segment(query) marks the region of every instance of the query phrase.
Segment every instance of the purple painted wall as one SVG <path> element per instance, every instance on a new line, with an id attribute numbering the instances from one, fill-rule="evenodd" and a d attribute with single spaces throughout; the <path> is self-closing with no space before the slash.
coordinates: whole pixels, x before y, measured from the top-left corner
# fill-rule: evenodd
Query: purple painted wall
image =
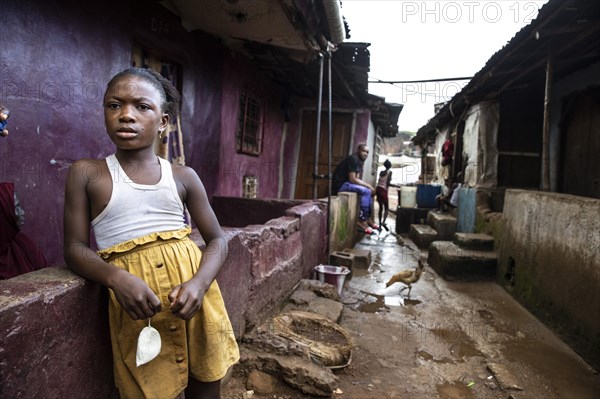
<path id="1" fill-rule="evenodd" d="M 216 194 L 224 196 L 242 196 L 242 183 L 244 175 L 253 175 L 258 177 L 258 197 L 263 198 L 277 198 L 278 194 L 281 141 L 284 127 L 284 115 L 281 107 L 283 92 L 281 88 L 273 84 L 263 76 L 240 54 L 231 53 L 225 57 L 223 65 L 223 84 L 222 88 L 223 98 L 221 109 L 221 118 L 220 177 Z M 262 153 L 257 156 L 238 153 L 236 147 L 236 137 L 238 126 L 240 95 L 246 90 L 260 101 L 264 114 L 263 140 Z"/>
<path id="2" fill-rule="evenodd" d="M 259 178 L 259 196 L 277 198 L 279 193 L 289 197 L 291 184 L 286 183 L 284 191 L 279 189 L 282 133 L 284 128 L 283 113 L 281 107 L 282 89 L 271 82 L 239 53 L 233 55 L 214 38 L 200 32 L 189 33 L 181 28 L 179 19 L 155 2 L 97 2 L 81 7 L 81 2 L 70 0 L 51 0 L 44 2 L 25 0 L 3 8 L 1 29 L 10 31 L 10 40 L 3 41 L 1 61 L 0 100 L 13 111 L 9 123 L 10 137 L 0 140 L 0 181 L 12 181 L 26 213 L 26 221 L 23 229 L 43 250 L 51 264 L 62 264 L 62 221 L 64 184 L 68 167 L 76 158 L 103 158 L 115 150 L 105 133 L 101 103 L 106 83 L 117 72 L 129 66 L 133 44 L 138 45 L 182 65 L 182 127 L 187 164 L 198 172 L 210 197 L 214 194 L 241 196 L 243 174 L 256 174 Z M 258 157 L 236 154 L 235 138 L 240 90 L 248 83 L 257 89 L 265 107 L 264 152 Z M 287 155 L 296 142 L 288 139 L 284 151 Z M 287 127 L 295 132 L 296 117 Z"/>
<path id="3" fill-rule="evenodd" d="M 22 1 L 12 3 L 13 7 L 2 6 L 2 43 L 0 99 L 12 112 L 9 122 L 10 136 L 0 141 L 0 180 L 14 182 L 16 192 L 20 199 L 26 218 L 23 230 L 43 249 L 50 263 L 59 262 L 62 257 L 62 215 L 64 184 L 67 168 L 73 160 L 83 157 L 97 157 L 107 155 L 111 144 L 104 132 L 101 102 L 101 94 L 109 76 L 114 72 L 128 64 L 128 53 L 124 51 L 124 46 L 129 46 L 128 40 L 116 40 L 122 32 L 118 23 L 111 30 L 105 28 L 113 16 L 110 10 L 116 9 L 107 6 L 105 11 L 93 10 L 94 4 L 88 15 L 73 3 L 67 7 L 51 2 Z M 92 43 L 86 38 L 94 38 Z"/>

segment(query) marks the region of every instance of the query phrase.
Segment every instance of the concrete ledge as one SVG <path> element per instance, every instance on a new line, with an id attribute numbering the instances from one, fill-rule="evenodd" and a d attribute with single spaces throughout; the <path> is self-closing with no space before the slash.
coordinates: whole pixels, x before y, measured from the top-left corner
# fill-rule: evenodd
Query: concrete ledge
<path id="1" fill-rule="evenodd" d="M 64 267 L 49 267 L 0 282 L 0 398 L 118 398 L 113 380 L 111 347 L 108 327 L 107 290 L 96 284 L 88 282 Z"/>
<path id="2" fill-rule="evenodd" d="M 445 278 L 465 280 L 475 280 L 494 279 L 496 273 L 497 261 L 497 256 L 494 252 L 486 251 L 466 250 L 449 241 L 435 241 L 429 246 L 428 264 L 440 275 Z"/>
<path id="3" fill-rule="evenodd" d="M 314 266 L 326 262 L 326 211 L 320 202 L 309 202 L 287 209 L 284 216 L 274 219 L 263 225 L 252 225 L 242 228 L 224 228 L 229 240 L 229 254 L 218 277 L 219 282 L 236 337 L 240 338 L 247 329 L 261 322 L 280 306 L 301 279 L 311 277 Z"/>
<path id="4" fill-rule="evenodd" d="M 428 248 L 431 243 L 437 239 L 437 232 L 432 228 L 429 225 L 413 224 L 410 227 L 410 231 L 409 236 L 418 247 L 424 249 Z"/>
<path id="5" fill-rule="evenodd" d="M 460 247 L 464 249 L 478 250 L 483 251 L 494 251 L 494 238 L 491 236 L 486 234 L 466 233 L 455 233 L 453 242 Z"/>

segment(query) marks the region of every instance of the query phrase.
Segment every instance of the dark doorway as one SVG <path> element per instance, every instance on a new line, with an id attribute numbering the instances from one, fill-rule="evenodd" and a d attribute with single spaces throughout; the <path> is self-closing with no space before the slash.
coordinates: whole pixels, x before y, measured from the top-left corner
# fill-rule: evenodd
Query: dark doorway
<path id="1" fill-rule="evenodd" d="M 561 125 L 562 139 L 562 157 L 560 186 L 563 193 L 600 199 L 600 87 L 596 87 L 574 95 L 567 99 L 563 105 L 564 112 Z"/>
<path id="2" fill-rule="evenodd" d="M 301 144 L 298 168 L 298 176 L 296 185 L 295 198 L 300 199 L 312 199 L 313 195 L 313 182 L 314 162 L 316 118 L 317 113 L 313 111 L 303 113 Z M 353 115 L 349 113 L 334 113 L 332 116 L 332 157 L 331 170 L 332 174 L 338 163 L 342 161 L 349 153 L 352 130 Z M 326 175 L 328 171 L 327 156 L 328 158 L 328 124 L 327 113 L 322 113 L 321 120 L 321 129 L 319 150 L 318 175 Z M 318 180 L 317 186 L 318 190 L 318 198 L 323 198 L 327 196 L 327 179 Z"/>

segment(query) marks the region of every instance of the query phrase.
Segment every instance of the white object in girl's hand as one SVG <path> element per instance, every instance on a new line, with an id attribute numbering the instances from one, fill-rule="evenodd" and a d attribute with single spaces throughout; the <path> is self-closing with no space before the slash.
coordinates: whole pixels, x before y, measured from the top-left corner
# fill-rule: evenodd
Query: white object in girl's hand
<path id="1" fill-rule="evenodd" d="M 151 361 L 159 355 L 161 348 L 161 340 L 159 332 L 154 328 L 150 326 L 150 318 L 147 325 L 149 326 L 143 328 L 138 338 L 136 358 L 136 366 L 138 367 Z"/>

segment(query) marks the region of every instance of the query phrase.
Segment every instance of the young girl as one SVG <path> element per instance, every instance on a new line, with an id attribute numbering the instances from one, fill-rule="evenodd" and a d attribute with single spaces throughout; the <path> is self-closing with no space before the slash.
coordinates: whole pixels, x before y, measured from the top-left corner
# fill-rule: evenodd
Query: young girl
<path id="1" fill-rule="evenodd" d="M 389 210 L 389 206 L 388 189 L 391 184 L 392 172 L 390 169 L 392 165 L 388 158 L 384 163 L 385 170 L 381 171 L 379 175 L 378 183 L 376 189 L 376 196 L 379 206 L 379 226 L 385 228 L 388 232 L 389 230 L 386 224 L 386 222 Z"/>
<path id="2" fill-rule="evenodd" d="M 116 152 L 104 160 L 82 159 L 71 165 L 66 186 L 64 224 L 65 260 L 71 269 L 85 278 L 98 282 L 110 289 L 109 317 L 114 363 L 115 382 L 122 398 L 177 398 L 184 390 L 186 398 L 220 398 L 220 380 L 239 358 L 239 352 L 217 283 L 215 279 L 227 255 L 227 242 L 209 203 L 205 190 L 197 174 L 189 167 L 172 165 L 154 154 L 154 140 L 166 131 L 169 119 L 175 117 L 180 96 L 170 82 L 151 70 L 132 68 L 118 73 L 108 84 L 104 99 L 104 112 L 106 131 L 116 147 Z M 136 367 L 137 339 L 141 331 L 149 322 L 161 334 L 162 348 L 158 357 L 146 364 Z M 207 244 L 204 255 L 189 237 L 191 229 L 183 220 L 186 208 Z M 93 228 L 99 252 L 90 249 L 90 223 Z"/>

